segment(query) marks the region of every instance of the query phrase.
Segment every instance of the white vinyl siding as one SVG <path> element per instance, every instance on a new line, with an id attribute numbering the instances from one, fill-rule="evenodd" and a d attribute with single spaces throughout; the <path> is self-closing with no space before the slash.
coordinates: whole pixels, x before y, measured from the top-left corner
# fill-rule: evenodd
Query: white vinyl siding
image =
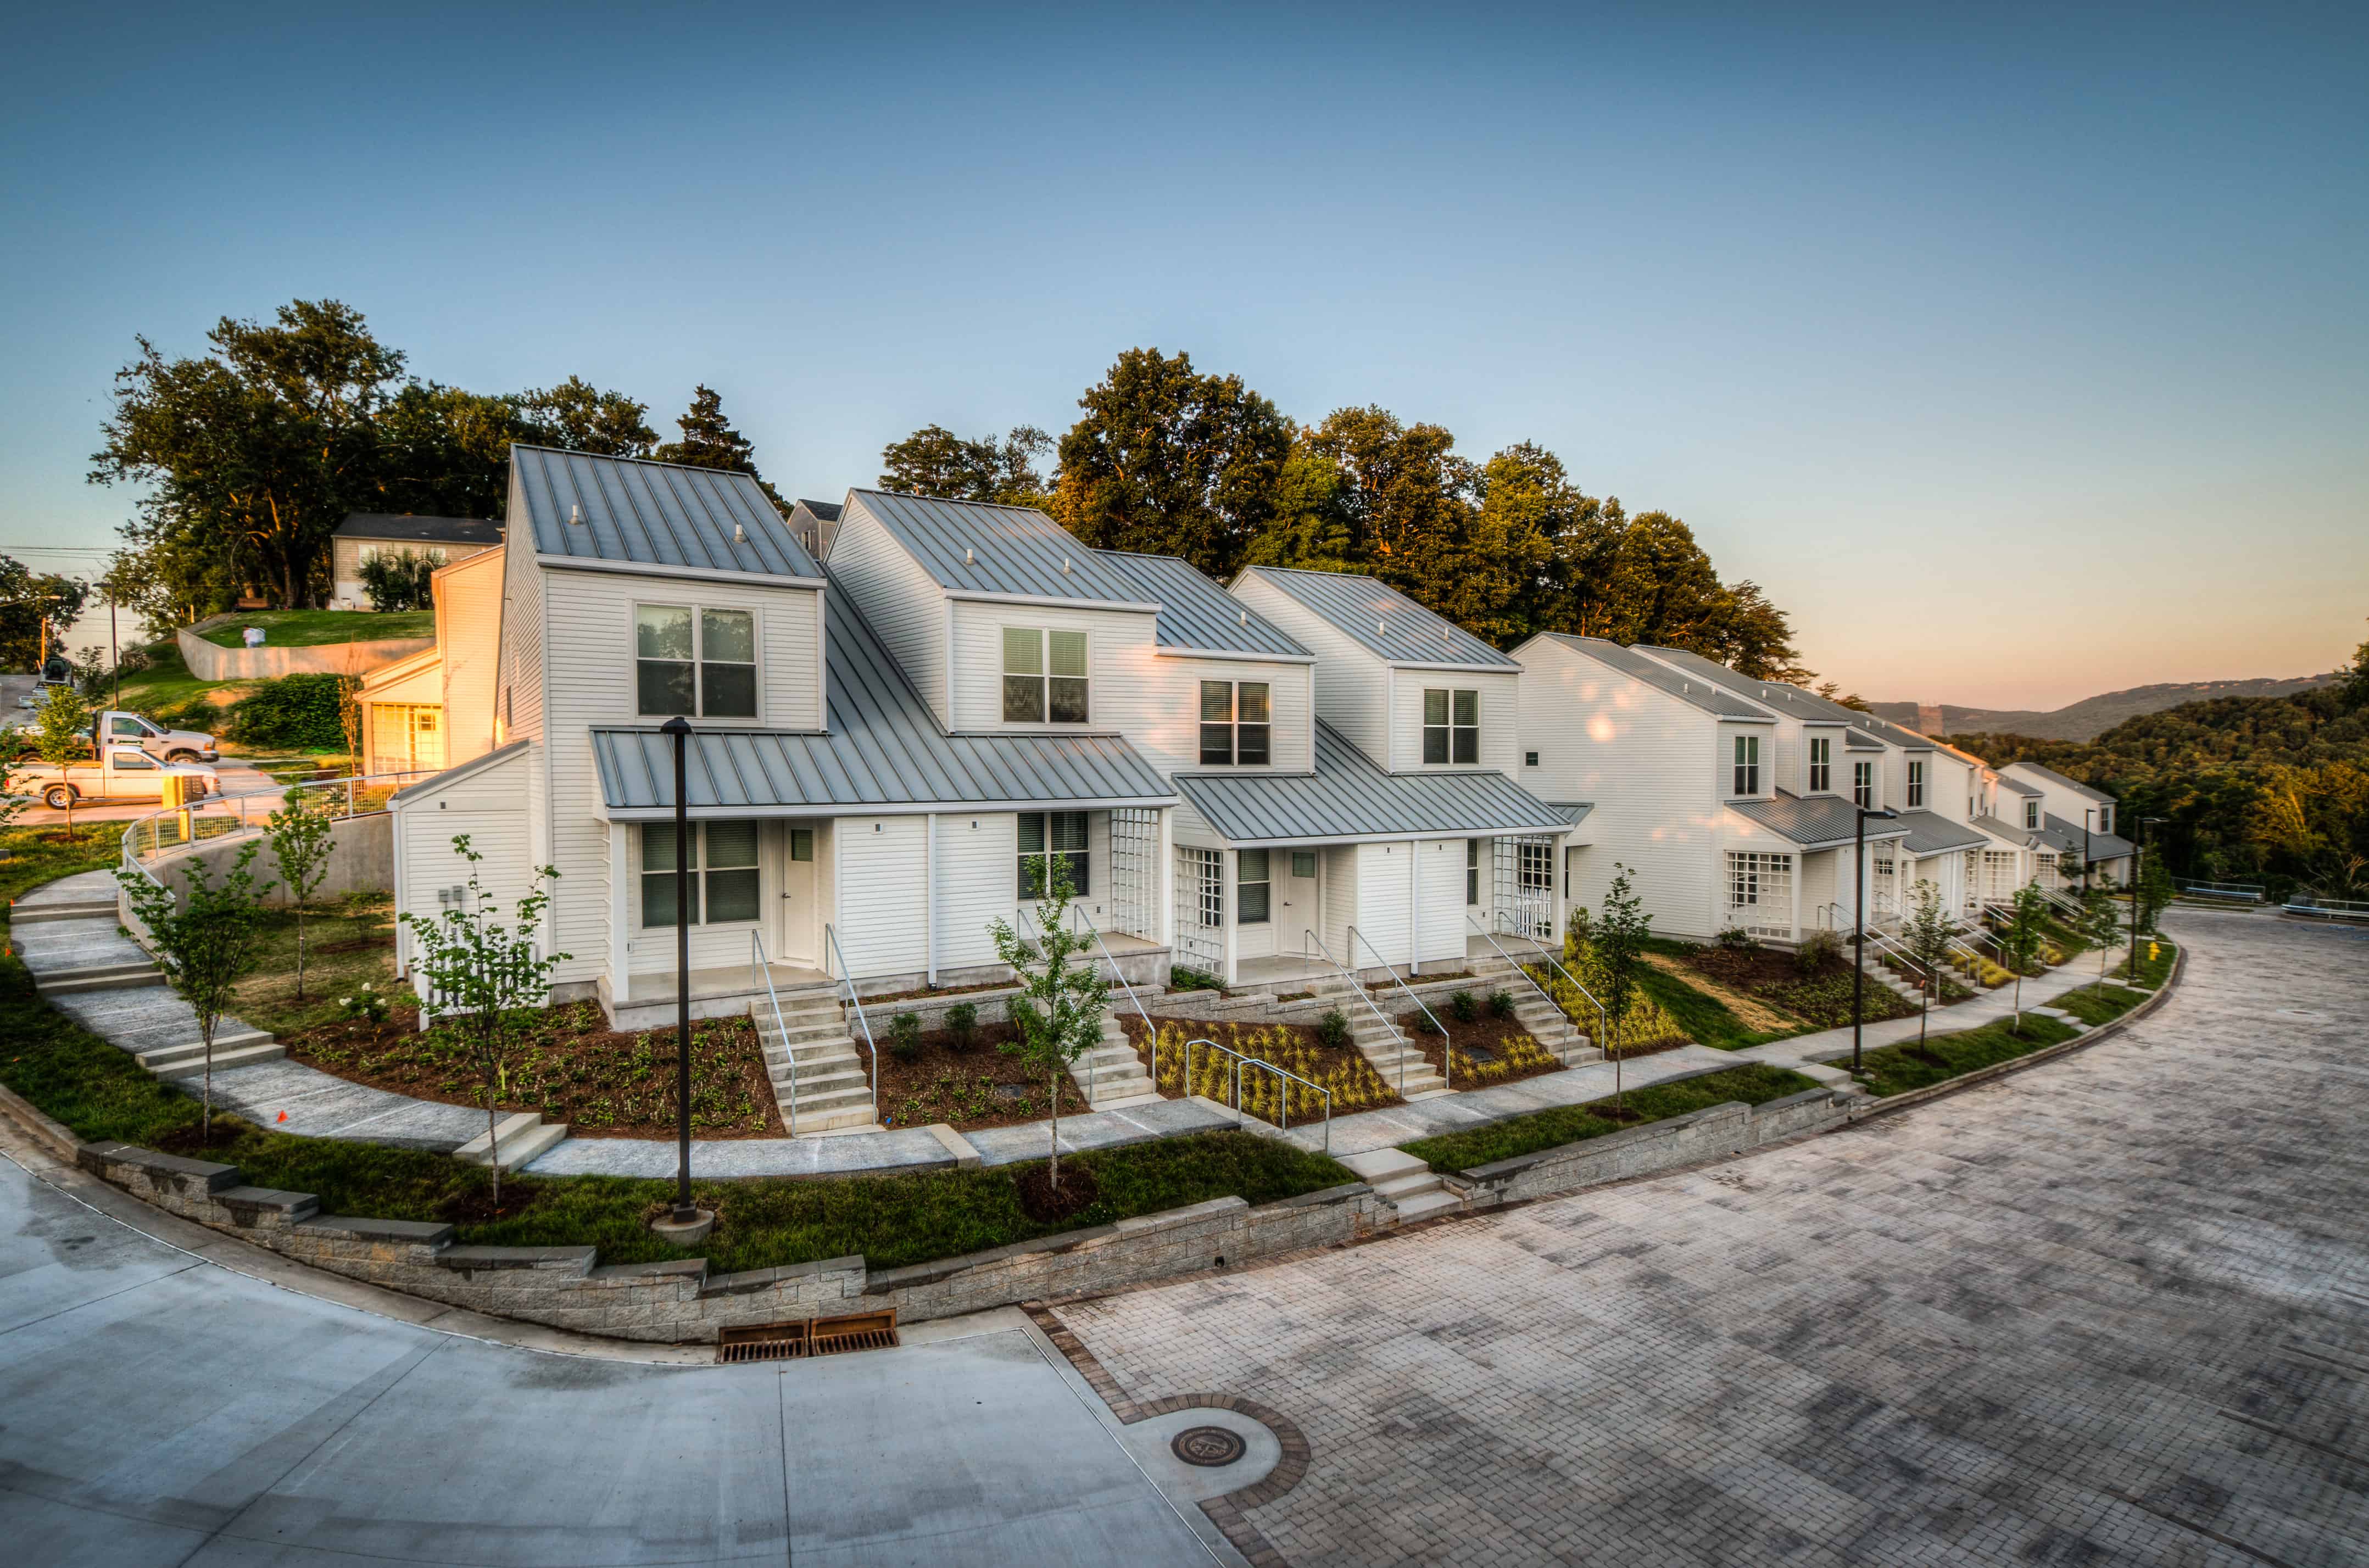
<path id="1" fill-rule="evenodd" d="M 1231 592 L 1288 634 L 1317 657 L 1311 683 L 1314 713 L 1370 758 L 1389 766 L 1390 721 L 1385 696 L 1387 665 L 1384 661 L 1265 580 L 1253 568 L 1242 575 Z"/>
<path id="2" fill-rule="evenodd" d="M 1124 732 L 1127 693 L 1120 690 L 1134 649 L 1148 653 L 1153 642 L 1155 617 L 1144 612 L 1083 610 L 956 600 L 952 605 L 954 630 L 954 730 L 964 732 L 1006 731 L 1062 734 Z M 1005 630 L 1085 632 L 1088 645 L 1089 717 L 1086 723 L 1007 723 L 1003 717 Z"/>
<path id="3" fill-rule="evenodd" d="M 410 797 L 395 815 L 403 882 L 403 909 L 432 920 L 441 909 L 437 891 L 467 884 L 472 868 L 452 848 L 453 836 L 466 834 L 475 852 L 485 857 L 475 872 L 487 897 L 508 910 L 526 892 L 533 866 L 529 805 L 530 755 L 522 750 L 466 776 L 430 788 L 431 793 Z M 406 930 L 398 934 L 398 963 L 406 963 L 413 948 Z"/>
<path id="4" fill-rule="evenodd" d="M 855 606 L 943 724 L 959 729 L 950 706 L 947 667 L 948 602 L 937 583 L 870 514 L 860 498 L 850 500 L 831 548 L 830 568 L 834 589 L 852 593 Z"/>
<path id="5" fill-rule="evenodd" d="M 1324 845 L 1320 852 L 1320 883 L 1323 891 L 1322 907 L 1320 920 L 1303 920 L 1293 934 L 1296 942 L 1301 930 L 1315 929 L 1324 945 L 1342 965 L 1348 966 L 1348 928 L 1357 917 L 1359 907 L 1361 862 L 1364 845 Z"/>
<path id="6" fill-rule="evenodd" d="M 1392 673 L 1392 720 L 1389 765 L 1395 773 L 1481 768 L 1516 773 L 1521 761 L 1521 747 L 1530 743 L 1519 738 L 1519 674 L 1510 670 L 1502 675 L 1440 671 L 1399 666 Z M 1478 694 L 1480 719 L 1477 763 L 1425 763 L 1425 691 L 1472 692 Z"/>
<path id="7" fill-rule="evenodd" d="M 1000 961 L 987 926 L 994 918 L 1013 921 L 1015 909 L 1013 868 L 1017 857 L 1016 816 L 1010 814 L 939 816 L 937 875 L 932 924 L 941 970 L 995 964 Z"/>
<path id="8" fill-rule="evenodd" d="M 1354 970 L 1370 968 L 1380 963 L 1403 967 L 1409 954 L 1410 921 L 1413 911 L 1411 892 L 1416 845 L 1406 842 L 1357 845 L 1356 923 L 1362 939 L 1354 957 L 1345 947 L 1334 949 L 1339 961 Z"/>
<path id="9" fill-rule="evenodd" d="M 543 571 L 536 563 L 531 540 L 515 540 L 505 545 L 505 601 L 500 625 L 500 676 L 497 694 L 497 742 L 541 738 L 544 733 L 544 631 Z M 513 493 L 511 516 L 525 517 L 524 503 Z"/>
<path id="10" fill-rule="evenodd" d="M 843 818 L 837 820 L 837 876 L 850 896 L 841 901 L 836 922 L 840 945 L 852 974 L 858 978 L 910 974 L 925 969 L 925 863 L 927 825 L 921 815 L 873 818 Z"/>
<path id="11" fill-rule="evenodd" d="M 1467 921 L 1466 886 L 1466 841 L 1460 839 L 1426 841 L 1415 845 L 1419 884 L 1418 957 L 1426 965 L 1459 967 L 1466 954 Z"/>

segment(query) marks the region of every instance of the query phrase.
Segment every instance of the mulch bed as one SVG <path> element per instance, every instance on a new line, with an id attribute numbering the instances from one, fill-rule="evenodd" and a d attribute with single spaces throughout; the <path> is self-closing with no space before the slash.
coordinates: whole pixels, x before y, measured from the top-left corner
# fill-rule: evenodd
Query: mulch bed
<path id="1" fill-rule="evenodd" d="M 1015 1179 L 1020 1206 L 1028 1218 L 1041 1224 L 1060 1222 L 1092 1206 L 1100 1196 L 1097 1178 L 1091 1165 L 1073 1162 L 1062 1166 L 1058 1189 L 1053 1188 L 1048 1164 L 1030 1164 Z"/>
<path id="2" fill-rule="evenodd" d="M 1684 965 L 1765 1006 L 1820 1028 L 1834 1027 L 1849 1021 L 1847 1002 L 1838 1001 L 1854 973 L 1848 952 L 1805 971 L 1793 952 L 1764 948 L 1736 950 L 1708 944 L 1693 948 L 1680 956 Z M 1867 960 L 1869 970 L 1862 1017 L 1871 1022 L 1905 1015 L 1916 1011 L 1875 977 L 1883 966 L 1871 946 Z"/>
<path id="3" fill-rule="evenodd" d="M 888 1048 L 886 1031 L 876 1027 L 875 1037 L 880 1046 L 878 1109 L 884 1125 L 898 1127 L 943 1123 L 957 1130 L 998 1127 L 1041 1120 L 1052 1114 L 1047 1074 L 1000 1047 L 1016 1036 L 1011 1024 L 979 1024 L 967 1050 L 956 1049 L 951 1030 L 924 1031 L 918 1055 L 901 1060 Z M 1066 1070 L 1059 1078 L 1060 1115 L 1083 1114 L 1089 1107 Z"/>
<path id="4" fill-rule="evenodd" d="M 1516 1063 L 1508 1057 L 1508 1038 L 1536 1042 L 1517 1019 L 1491 1017 L 1484 1005 L 1474 1020 L 1459 1023 L 1441 1002 L 1433 1002 L 1431 1011 L 1448 1033 L 1447 1044 L 1482 1070 L 1470 1074 L 1462 1070 L 1448 1075 L 1453 1087 L 1460 1089 L 1494 1086 L 1564 1070 L 1550 1054 L 1543 1062 Z M 1424 1015 L 1419 1011 L 1401 1013 L 1395 1021 L 1435 1071 L 1445 1071 L 1442 1038 L 1424 1032 Z"/>
<path id="5" fill-rule="evenodd" d="M 1747 995 L 1756 994 L 1760 987 L 1817 978 L 1830 972 L 1848 973 L 1848 961 L 1831 961 L 1812 974 L 1805 974 L 1791 952 L 1765 948 L 1736 950 L 1706 944 L 1693 947 L 1679 956 L 1686 965 L 1726 986 Z"/>
<path id="6" fill-rule="evenodd" d="M 508 1093 L 497 1099 L 498 1110 L 538 1112 L 550 1121 L 568 1123 L 572 1136 L 670 1139 L 677 1135 L 675 1030 L 618 1031 L 611 1029 L 596 1003 L 583 1001 L 542 1012 L 510 1059 Z M 346 1080 L 424 1100 L 483 1109 L 483 1088 L 462 1046 L 442 1028 L 420 1034 L 417 1007 L 402 1007 L 383 1023 L 343 1021 L 320 1024 L 285 1037 L 288 1058 Z M 785 1137 L 751 1020 L 738 1017 L 695 1021 L 692 1026 L 692 1131 L 702 1139 Z"/>
<path id="7" fill-rule="evenodd" d="M 1249 1058 L 1269 1060 L 1289 1071 L 1333 1090 L 1336 1115 L 1401 1104 L 1395 1090 L 1354 1046 L 1326 1047 L 1317 1027 L 1308 1024 L 1222 1023 L 1154 1015 L 1165 1040 L 1159 1057 L 1160 1088 L 1164 1094 L 1180 1097 L 1184 1093 L 1184 1041 L 1207 1040 Z M 1233 1093 L 1233 1062 L 1219 1056 L 1216 1073 L 1205 1078 L 1198 1068 L 1191 1088 L 1196 1095 L 1230 1104 Z M 1243 1080 L 1249 1114 L 1269 1121 L 1253 1087 L 1274 1088 L 1274 1075 L 1260 1073 Z M 1128 1016 L 1121 1020 L 1131 1042 L 1144 1051 L 1142 1021 Z M 1292 1110 L 1293 1124 L 1321 1113 L 1321 1096 L 1310 1096 L 1316 1103 Z"/>

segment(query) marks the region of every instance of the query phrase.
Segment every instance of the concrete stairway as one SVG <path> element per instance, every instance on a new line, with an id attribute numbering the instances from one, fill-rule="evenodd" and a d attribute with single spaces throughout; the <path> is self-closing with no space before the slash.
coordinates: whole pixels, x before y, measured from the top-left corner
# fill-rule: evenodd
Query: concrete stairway
<path id="1" fill-rule="evenodd" d="M 880 1127 L 872 1085 L 872 1059 L 854 1038 L 836 986 L 816 985 L 780 991 L 780 1026 L 777 1030 L 772 1006 L 764 999 L 752 1000 L 750 1009 L 785 1127 L 793 1123 L 793 1078 L 795 1074 L 795 1130 L 796 1136 L 849 1130 L 872 1130 Z"/>
<path id="2" fill-rule="evenodd" d="M 1471 965 L 1481 993 L 1503 989 L 1515 1000 L 1515 1020 L 1546 1049 L 1567 1068 L 1604 1059 L 1603 1054 L 1559 1006 L 1549 1001 L 1514 965 L 1492 953 Z"/>
<path id="3" fill-rule="evenodd" d="M 285 1059 L 286 1048 L 263 1030 L 225 1021 L 225 1025 L 217 1030 L 212 1067 L 216 1070 Z M 203 1040 L 193 1040 L 136 1053 L 140 1066 L 161 1078 L 190 1078 L 202 1076 L 207 1070 Z"/>
<path id="4" fill-rule="evenodd" d="M 1396 1209 L 1400 1224 L 1459 1206 L 1461 1200 L 1446 1189 L 1438 1174 L 1425 1162 L 1400 1150 L 1386 1148 L 1365 1153 L 1339 1157 L 1338 1162 L 1348 1167 Z"/>
<path id="5" fill-rule="evenodd" d="M 485 1166 L 493 1164 L 498 1154 L 501 1169 L 513 1170 L 523 1166 L 567 1137 L 567 1125 L 546 1123 L 538 1113 L 517 1113 L 498 1119 L 492 1139 L 483 1133 L 454 1150 L 454 1159 Z"/>
<path id="6" fill-rule="evenodd" d="M 1428 1063 L 1394 1023 L 1384 1022 L 1393 1009 L 1380 1002 L 1369 1007 L 1359 990 L 1337 972 L 1310 983 L 1308 990 L 1340 1011 L 1348 1021 L 1352 1043 L 1372 1066 L 1385 1085 L 1408 1099 L 1448 1090 L 1446 1079 Z"/>
<path id="7" fill-rule="evenodd" d="M 1161 1096 L 1139 1053 L 1128 1038 L 1115 1012 L 1104 1011 L 1101 1044 L 1085 1053 L 1070 1069 L 1071 1078 L 1092 1110 L 1117 1109 L 1158 1100 Z"/>
<path id="8" fill-rule="evenodd" d="M 138 961 L 42 969 L 35 975 L 37 991 L 46 995 L 165 986 L 166 979 L 153 962 Z"/>
<path id="9" fill-rule="evenodd" d="M 117 899 L 112 896 L 94 896 L 56 898 L 45 902 L 25 901 L 15 905 L 11 911 L 11 927 L 16 928 L 68 920 L 102 919 L 112 925 L 119 917 Z"/>

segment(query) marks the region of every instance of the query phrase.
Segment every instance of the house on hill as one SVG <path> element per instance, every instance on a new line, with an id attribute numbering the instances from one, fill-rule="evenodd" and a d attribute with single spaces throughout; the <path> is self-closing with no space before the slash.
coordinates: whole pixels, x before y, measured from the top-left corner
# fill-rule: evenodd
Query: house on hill
<path id="1" fill-rule="evenodd" d="M 501 546 L 504 525 L 486 520 L 395 514 L 349 513 L 332 535 L 332 607 L 367 610 L 371 604 L 360 575 L 362 563 L 382 555 L 441 555 L 447 566 Z"/>

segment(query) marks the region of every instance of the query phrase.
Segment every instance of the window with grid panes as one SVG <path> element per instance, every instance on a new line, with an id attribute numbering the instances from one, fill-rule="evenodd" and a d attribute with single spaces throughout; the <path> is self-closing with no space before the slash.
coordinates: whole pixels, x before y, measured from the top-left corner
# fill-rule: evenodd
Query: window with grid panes
<path id="1" fill-rule="evenodd" d="M 1242 924 L 1265 924 L 1270 919 L 1272 885 L 1270 851 L 1263 849 L 1244 849 L 1238 852 L 1238 921 Z"/>
<path id="2" fill-rule="evenodd" d="M 1204 681 L 1200 682 L 1199 761 L 1205 766 L 1259 766 L 1270 761 L 1271 698 L 1269 682 Z"/>
<path id="3" fill-rule="evenodd" d="M 1424 693 L 1423 761 L 1426 764 L 1477 764 L 1478 759 L 1479 704 L 1477 690 L 1426 689 Z"/>
<path id="4" fill-rule="evenodd" d="M 1874 767 L 1871 761 L 1862 761 L 1852 763 L 1852 798 L 1855 806 L 1873 810 L 1875 804 L 1875 794 L 1873 778 Z"/>
<path id="5" fill-rule="evenodd" d="M 1739 796 L 1757 795 L 1759 787 L 1760 738 L 1756 736 L 1737 736 L 1733 738 L 1733 795 Z"/>
<path id="6" fill-rule="evenodd" d="M 750 611 L 644 604 L 635 610 L 636 712 L 647 716 L 755 717 L 758 712 L 754 614 Z"/>
<path id="7" fill-rule="evenodd" d="M 1831 793 L 1831 761 L 1832 738 L 1825 737 L 1816 737 L 1808 741 L 1808 790 L 1812 793 Z"/>
<path id="8" fill-rule="evenodd" d="M 756 921 L 760 915 L 759 823 L 726 821 L 692 824 L 690 835 L 692 859 L 687 894 L 690 923 L 712 925 Z M 642 927 L 670 928 L 677 924 L 676 837 L 670 826 L 652 825 L 641 830 Z"/>
<path id="9" fill-rule="evenodd" d="M 1090 891 L 1090 855 L 1088 842 L 1088 813 L 1082 812 L 1021 813 L 1018 818 L 1019 896 L 1028 900 L 1045 896 L 1044 878 L 1045 856 L 1059 855 L 1068 865 L 1072 897 L 1085 897 Z"/>
<path id="10" fill-rule="evenodd" d="M 1006 723 L 1085 724 L 1089 718 L 1088 638 L 1083 631 L 1006 626 L 1002 634 L 1002 716 Z"/>

